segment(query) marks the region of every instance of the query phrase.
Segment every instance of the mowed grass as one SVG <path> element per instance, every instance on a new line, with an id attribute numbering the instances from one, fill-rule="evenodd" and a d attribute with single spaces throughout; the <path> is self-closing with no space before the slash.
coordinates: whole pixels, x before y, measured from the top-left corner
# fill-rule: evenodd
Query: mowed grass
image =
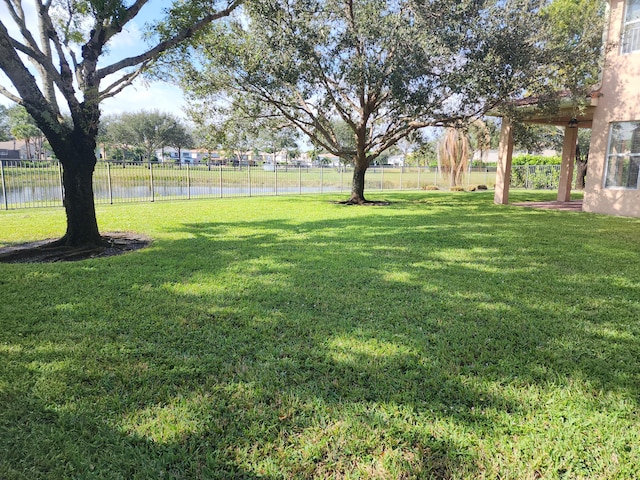
<path id="1" fill-rule="evenodd" d="M 152 247 L 122 256 L 62 264 L 0 264 L 0 479 L 78 478 L 139 479 L 182 478 L 463 478 L 467 479 L 640 478 L 640 220 L 496 206 L 490 193 L 434 193 L 370 194 L 371 198 L 391 200 L 386 207 L 351 207 L 331 203 L 340 195 L 233 199 L 97 207 L 102 231 L 132 230 L 154 238 Z M 0 244 L 55 237 L 65 229 L 61 208 L 0 212 Z M 513 200 L 553 199 L 553 193 L 512 193 Z"/>

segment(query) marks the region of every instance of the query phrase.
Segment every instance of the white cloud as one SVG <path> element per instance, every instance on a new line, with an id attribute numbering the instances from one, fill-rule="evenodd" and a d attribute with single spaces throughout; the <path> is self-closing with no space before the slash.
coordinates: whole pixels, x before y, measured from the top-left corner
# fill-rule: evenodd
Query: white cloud
<path id="1" fill-rule="evenodd" d="M 134 84 L 128 87 L 117 95 L 102 102 L 101 107 L 103 114 L 107 115 L 133 111 L 148 110 L 157 110 L 175 115 L 184 118 L 185 116 L 183 108 L 185 105 L 185 99 L 182 91 L 179 87 L 165 83 L 156 82 L 146 85 L 139 81 L 135 81 Z"/>
<path id="2" fill-rule="evenodd" d="M 137 24 L 130 23 L 118 34 L 113 37 L 107 44 L 104 52 L 100 59 L 99 64 L 102 67 L 106 65 L 114 63 L 122 59 L 144 53 L 149 47 L 143 39 L 142 33 Z"/>

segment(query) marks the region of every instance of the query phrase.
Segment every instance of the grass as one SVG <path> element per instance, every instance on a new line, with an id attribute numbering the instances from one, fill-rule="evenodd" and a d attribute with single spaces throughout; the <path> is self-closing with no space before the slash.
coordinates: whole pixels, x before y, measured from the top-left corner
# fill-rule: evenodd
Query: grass
<path id="1" fill-rule="evenodd" d="M 640 220 L 494 206 L 491 193 L 421 193 L 370 194 L 370 198 L 392 200 L 389 207 L 348 207 L 331 203 L 335 195 L 98 206 L 102 231 L 134 230 L 154 237 L 153 247 L 123 256 L 64 264 L 0 265 L 0 479 L 77 478 L 589 478 L 640 478 Z M 61 208 L 0 212 L 0 245 L 60 235 L 65 224 Z M 512 193 L 513 201 L 553 199 L 553 193 Z"/>

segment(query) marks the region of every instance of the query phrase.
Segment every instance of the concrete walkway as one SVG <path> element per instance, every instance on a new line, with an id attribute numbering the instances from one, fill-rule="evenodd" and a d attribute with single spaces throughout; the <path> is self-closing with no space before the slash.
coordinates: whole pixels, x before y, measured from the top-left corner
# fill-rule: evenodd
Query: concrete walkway
<path id="1" fill-rule="evenodd" d="M 530 208 L 545 209 L 564 211 L 581 212 L 582 210 L 583 200 L 573 200 L 566 202 L 555 201 L 537 202 L 529 202 L 515 203 L 511 205 Z"/>

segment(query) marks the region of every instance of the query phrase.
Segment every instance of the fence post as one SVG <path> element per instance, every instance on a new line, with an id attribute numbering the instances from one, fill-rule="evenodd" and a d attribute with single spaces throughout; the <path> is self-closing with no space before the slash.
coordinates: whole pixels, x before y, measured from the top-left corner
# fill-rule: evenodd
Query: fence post
<path id="1" fill-rule="evenodd" d="M 323 193 L 324 189 L 323 178 L 324 169 L 322 164 L 321 166 L 321 180 L 320 193 Z"/>
<path id="2" fill-rule="evenodd" d="M 223 179 L 222 164 L 220 164 L 219 167 L 219 184 L 220 194 L 220 198 L 223 198 Z"/>
<path id="3" fill-rule="evenodd" d="M 278 193 L 278 178 L 277 169 L 277 165 L 274 161 L 274 167 L 275 185 L 275 194 L 277 197 Z"/>
<path id="4" fill-rule="evenodd" d="M 302 167 L 300 164 L 298 167 L 298 174 L 299 172 L 298 178 L 299 182 L 298 183 L 299 190 L 299 194 L 302 194 Z"/>
<path id="5" fill-rule="evenodd" d="M 63 174 L 62 165 L 60 161 L 58 161 L 59 178 L 61 199 L 61 200 L 64 205 L 64 191 Z"/>
<path id="6" fill-rule="evenodd" d="M 248 163 L 247 167 L 248 173 L 248 194 L 250 198 L 251 196 L 251 167 Z"/>
<path id="7" fill-rule="evenodd" d="M 110 204 L 113 204 L 113 200 L 112 181 L 110 169 L 110 162 L 108 161 L 106 162 L 107 166 L 108 187 L 109 200 Z"/>
<path id="8" fill-rule="evenodd" d="M 403 181 L 403 175 L 404 167 L 405 166 L 401 165 L 400 170 L 400 191 L 404 190 L 403 189 L 403 184 L 402 179 Z"/>
<path id="9" fill-rule="evenodd" d="M 344 168 L 341 167 L 340 172 L 340 192 L 343 192 L 343 184 Z"/>
<path id="10" fill-rule="evenodd" d="M 0 160 L 0 173 L 2 186 L 2 190 L 4 202 L 5 210 L 8 210 L 8 204 L 7 191 L 5 178 L 4 171 L 4 160 Z"/>
<path id="11" fill-rule="evenodd" d="M 155 200 L 154 181 L 152 164 L 149 160 L 148 165 L 150 174 L 150 178 L 151 198 L 150 202 L 154 202 Z"/>
<path id="12" fill-rule="evenodd" d="M 417 189 L 420 190 L 420 178 L 421 168 L 418 162 L 417 169 Z"/>
<path id="13" fill-rule="evenodd" d="M 189 164 L 187 164 L 187 199 L 191 200 L 191 185 L 190 168 Z"/>
<path id="14" fill-rule="evenodd" d="M 384 168 L 381 164 L 380 169 L 381 167 L 381 175 L 380 190 L 383 191 L 384 189 Z"/>

